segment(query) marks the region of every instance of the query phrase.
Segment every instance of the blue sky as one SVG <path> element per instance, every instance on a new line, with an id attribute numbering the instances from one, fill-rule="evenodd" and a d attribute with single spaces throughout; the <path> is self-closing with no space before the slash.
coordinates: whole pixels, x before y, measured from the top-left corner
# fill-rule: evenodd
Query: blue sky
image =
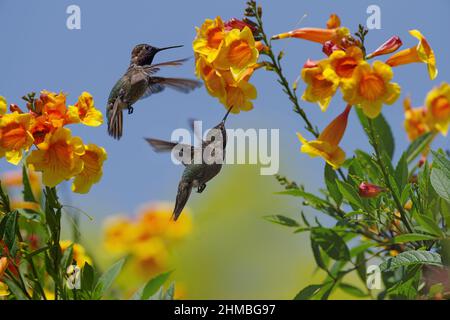
<path id="1" fill-rule="evenodd" d="M 184 44 L 183 48 L 167 51 L 158 55 L 155 62 L 192 56 L 191 43 L 195 35 L 194 27 L 200 25 L 205 18 L 220 15 L 225 19 L 242 16 L 245 1 L 114 1 L 60 0 L 26 1 L 0 0 L 0 93 L 10 102 L 21 103 L 20 97 L 30 91 L 48 90 L 69 92 L 68 102 L 73 104 L 83 90 L 93 94 L 97 107 L 103 111 L 111 87 L 127 68 L 130 51 L 135 44 L 146 43 L 161 46 Z M 125 115 L 125 135 L 119 143 L 106 135 L 106 128 L 73 127 L 74 132 L 82 137 L 85 142 L 93 142 L 107 148 L 109 158 L 105 164 L 103 180 L 87 195 L 70 195 L 73 202 L 97 216 L 102 216 L 121 211 L 133 212 L 139 203 L 154 200 L 173 201 L 182 168 L 174 166 L 168 156 L 153 153 L 142 137 L 147 136 L 168 138 L 175 128 L 186 127 L 189 117 L 204 120 L 206 126 L 214 126 L 224 114 L 224 108 L 202 88 L 187 96 L 168 90 L 136 104 L 134 115 Z M 375 1 L 295 1 L 263 1 L 265 26 L 270 35 L 293 29 L 303 15 L 307 15 L 300 26 L 324 26 L 330 13 L 337 13 L 345 26 L 354 30 L 367 19 L 366 8 L 372 4 L 380 5 L 382 29 L 369 32 L 367 50 L 374 49 L 392 35 L 400 35 L 405 48 L 416 44 L 416 40 L 408 34 L 408 30 L 417 28 L 423 32 L 435 50 L 439 71 L 438 79 L 430 81 L 423 63 L 395 68 L 395 79 L 403 88 L 402 97 L 395 105 L 385 107 L 383 112 L 392 126 L 396 137 L 397 151 L 406 147 L 407 139 L 402 127 L 403 113 L 401 100 L 410 94 L 414 105 L 421 105 L 428 90 L 448 78 L 450 70 L 450 46 L 448 40 L 450 1 Z M 280 172 L 315 188 L 319 187 L 323 168 L 323 161 L 298 153 L 299 145 L 295 132 L 303 129 L 303 124 L 276 83 L 274 75 L 260 70 L 252 79 L 259 92 L 253 111 L 229 117 L 230 128 L 280 128 Z M 275 49 L 285 49 L 284 69 L 289 80 L 293 82 L 307 58 L 322 58 L 320 45 L 294 39 L 275 42 Z M 341 147 L 349 153 L 356 148 L 367 149 L 367 141 L 353 112 Z M 314 123 L 322 128 L 345 107 L 337 95 L 326 113 L 321 113 L 316 105 L 302 102 L 304 108 Z M 66 27 L 66 9 L 71 3 L 81 7 L 82 29 L 70 31 Z M 193 59 L 181 68 L 163 70 L 161 74 L 184 77 L 193 77 Z M 211 183 L 209 188 L 217 187 L 234 168 L 224 169 L 217 183 Z M 434 146 L 448 146 L 448 140 L 439 136 Z M 1 171 L 14 168 L 2 162 L 0 166 Z"/>

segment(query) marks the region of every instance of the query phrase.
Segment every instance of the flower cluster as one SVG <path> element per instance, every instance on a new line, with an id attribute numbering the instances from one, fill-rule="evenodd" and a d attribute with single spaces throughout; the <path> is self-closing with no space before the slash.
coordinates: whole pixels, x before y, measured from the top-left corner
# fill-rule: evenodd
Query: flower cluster
<path id="1" fill-rule="evenodd" d="M 253 73 L 259 66 L 257 63 L 259 55 L 259 51 L 264 49 L 262 45 L 259 41 L 255 41 L 255 37 L 257 32 L 254 26 L 248 21 L 244 21 L 232 19 L 224 23 L 220 17 L 217 17 L 213 20 L 207 18 L 200 28 L 197 28 L 197 35 L 193 42 L 193 49 L 195 54 L 196 64 L 196 75 L 203 80 L 208 91 L 212 96 L 218 98 L 221 103 L 228 109 L 233 107 L 232 112 L 237 114 L 241 111 L 248 111 L 253 108 L 253 104 L 251 100 L 255 99 L 257 95 L 256 89 L 249 81 Z"/>
<path id="2" fill-rule="evenodd" d="M 316 140 L 308 142 L 299 134 L 302 145 L 302 151 L 313 156 L 321 156 L 336 169 L 345 161 L 345 152 L 338 146 L 346 128 L 348 115 L 351 106 L 359 107 L 367 118 L 374 119 L 381 113 L 382 105 L 391 105 L 399 98 L 401 89 L 399 84 L 392 82 L 393 76 L 392 67 L 415 62 L 422 62 L 428 65 L 430 78 L 434 79 L 438 75 L 433 51 L 424 36 L 417 29 L 409 32 L 420 41 L 417 46 L 394 53 L 386 62 L 378 60 L 370 64 L 368 60 L 375 57 L 393 53 L 401 47 L 402 43 L 399 37 L 393 36 L 371 53 L 366 55 L 364 41 L 368 31 L 361 27 L 355 37 L 351 35 L 349 29 L 341 26 L 341 22 L 338 16 L 333 13 L 327 23 L 327 28 L 302 28 L 273 36 L 271 39 L 298 38 L 320 43 L 326 58 L 317 61 L 309 60 L 304 64 L 300 75 L 307 86 L 302 96 L 303 100 L 316 103 L 320 106 L 321 110 L 325 112 L 338 89 L 342 92 L 342 96 L 347 105 L 346 110 L 334 120 L 330 124 Z M 445 123 L 443 121 L 438 124 L 442 127 Z"/>
<path id="3" fill-rule="evenodd" d="M 169 251 L 171 247 L 190 233 L 192 226 L 189 214 L 188 215 L 185 211 L 175 223 L 171 218 L 171 206 L 163 203 L 149 204 L 143 208 L 135 219 L 123 216 L 118 216 L 110 218 L 106 221 L 104 229 L 104 244 L 106 251 L 112 254 L 123 255 L 129 255 L 131 260 L 130 264 L 134 266 L 140 274 L 147 276 L 152 275 L 167 269 L 168 265 Z"/>
<path id="4" fill-rule="evenodd" d="M 440 86 L 433 88 L 427 95 L 424 106 L 413 108 L 411 102 L 410 97 L 404 100 L 405 121 L 404 124 L 409 139 L 413 140 L 428 132 L 439 132 L 445 136 L 447 135 L 450 122 L 450 85 L 444 81 Z"/>
<path id="5" fill-rule="evenodd" d="M 100 111 L 95 108 L 92 96 L 88 92 L 83 92 L 74 105 L 66 106 L 66 95 L 62 93 L 57 93 L 42 91 L 38 99 L 33 93 L 24 98 L 27 102 L 27 112 L 22 111 L 18 105 L 10 104 L 10 113 L 7 113 L 7 104 L 4 98 L 0 96 L 0 157 L 5 157 L 7 161 L 15 165 L 19 164 L 25 153 L 34 145 L 36 149 L 29 154 L 26 161 L 30 168 L 42 172 L 42 183 L 49 187 L 54 187 L 63 181 L 73 178 L 72 191 L 79 193 L 87 193 L 93 184 L 99 181 L 102 175 L 102 166 L 107 157 L 105 149 L 92 144 L 85 145 L 79 137 L 73 137 L 70 130 L 66 126 L 70 124 L 81 123 L 88 126 L 98 126 L 102 124 L 103 117 Z"/>

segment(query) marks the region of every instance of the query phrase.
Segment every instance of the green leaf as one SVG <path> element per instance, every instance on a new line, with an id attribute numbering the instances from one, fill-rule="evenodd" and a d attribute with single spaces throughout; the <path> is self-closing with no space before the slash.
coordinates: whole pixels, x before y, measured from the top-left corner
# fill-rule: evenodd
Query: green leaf
<path id="1" fill-rule="evenodd" d="M 112 265 L 98 280 L 98 281 L 94 290 L 98 298 L 101 298 L 105 293 L 112 285 L 114 281 L 121 271 L 125 261 L 125 259 L 121 259 L 121 260 Z"/>
<path id="2" fill-rule="evenodd" d="M 324 171 L 325 182 L 329 193 L 330 195 L 333 199 L 338 207 L 341 205 L 343 197 L 338 188 L 336 181 L 339 180 L 336 173 L 328 163 L 326 163 Z"/>
<path id="3" fill-rule="evenodd" d="M 420 155 L 425 148 L 429 145 L 434 138 L 435 133 L 431 132 L 422 135 L 413 141 L 409 146 L 406 151 L 407 157 L 407 163 L 410 163 Z"/>
<path id="4" fill-rule="evenodd" d="M 433 167 L 431 173 L 430 179 L 433 187 L 437 194 L 448 202 L 450 203 L 450 178 L 445 174 L 444 170 L 441 169 L 437 167 Z"/>
<path id="5" fill-rule="evenodd" d="M 29 179 L 28 173 L 25 164 L 22 168 L 22 177 L 24 189 L 23 192 L 24 198 L 23 196 L 24 201 L 37 203 L 33 193 Z"/>
<path id="6" fill-rule="evenodd" d="M 311 238 L 311 246 L 314 258 L 318 267 L 324 270 L 327 270 L 327 267 L 323 259 L 321 251 L 319 246 L 315 240 Z"/>
<path id="7" fill-rule="evenodd" d="M 397 185 L 401 191 L 403 190 L 406 185 L 408 181 L 408 173 L 407 154 L 405 153 L 404 152 L 402 156 L 399 160 L 395 169 L 395 177 L 397 184 Z"/>
<path id="8" fill-rule="evenodd" d="M 81 278 L 81 289 L 89 292 L 93 290 L 92 289 L 94 284 L 94 270 L 92 266 L 87 262 L 85 262 L 83 269 L 82 267 Z"/>
<path id="9" fill-rule="evenodd" d="M 39 212 L 32 209 L 17 209 L 18 213 L 25 219 L 29 221 L 31 221 L 39 223 L 42 221 L 42 214 Z"/>
<path id="10" fill-rule="evenodd" d="M 420 225 L 422 227 L 427 231 L 432 234 L 438 237 L 443 237 L 444 235 L 437 223 L 431 218 L 425 215 L 419 214 L 415 214 L 415 218 Z"/>
<path id="11" fill-rule="evenodd" d="M 302 289 L 294 298 L 294 300 L 308 300 L 318 293 L 320 289 L 321 289 L 323 285 L 319 284 L 320 285 L 314 284 L 312 285 L 310 285 Z"/>
<path id="12" fill-rule="evenodd" d="M 417 298 L 419 284 L 421 276 L 421 265 L 415 265 L 409 268 L 401 279 L 401 280 L 396 283 L 391 287 L 387 291 L 389 296 L 402 299 L 409 299 L 409 300 Z"/>
<path id="13" fill-rule="evenodd" d="M 72 264 L 73 252 L 73 242 L 64 252 L 61 259 L 61 267 L 64 271 Z"/>
<path id="14" fill-rule="evenodd" d="M 264 219 L 268 221 L 273 223 L 278 224 L 285 226 L 292 227 L 298 227 L 300 226 L 297 221 L 288 217 L 281 215 L 272 215 L 270 216 L 265 216 Z"/>
<path id="15" fill-rule="evenodd" d="M 438 152 L 432 151 L 432 153 L 434 157 L 433 165 L 434 167 L 438 167 L 442 170 L 443 170 L 448 179 L 450 179 L 450 160 L 445 157 L 442 153 Z"/>
<path id="16" fill-rule="evenodd" d="M 16 210 L 6 214 L 2 220 L 0 229 L 1 231 L 0 236 L 0 240 L 3 241 L 5 245 L 8 249 L 12 256 L 15 256 L 17 249 L 16 237 L 18 225 L 17 222 L 18 218 L 18 214 Z"/>
<path id="17" fill-rule="evenodd" d="M 404 234 L 397 236 L 392 239 L 392 243 L 399 244 L 397 243 L 402 243 L 418 241 L 434 240 L 438 239 L 437 237 L 425 234 L 411 233 L 407 234 Z"/>
<path id="18" fill-rule="evenodd" d="M 366 283 L 367 269 L 365 257 L 365 253 L 363 251 L 356 256 L 356 268 L 359 278 L 364 282 L 362 283 Z"/>
<path id="19" fill-rule="evenodd" d="M 339 260 L 348 261 L 350 258 L 350 253 L 348 248 L 346 244 L 342 238 L 334 231 L 330 229 L 317 227 L 311 229 L 311 240 L 318 244 L 326 254 L 330 257 L 335 260 Z"/>
<path id="20" fill-rule="evenodd" d="M 340 283 L 339 286 L 339 288 L 348 294 L 358 297 L 365 297 L 368 295 L 360 289 L 359 288 L 347 283 Z"/>
<path id="21" fill-rule="evenodd" d="M 164 295 L 162 300 L 174 300 L 175 288 L 175 283 L 172 282 L 169 286 Z"/>
<path id="22" fill-rule="evenodd" d="M 329 203 L 326 201 L 310 193 L 304 191 L 300 189 L 290 189 L 280 192 L 276 192 L 276 194 L 283 195 L 289 195 L 293 196 L 300 197 L 309 202 L 315 207 L 324 207 L 322 206 L 328 207 Z"/>
<path id="23" fill-rule="evenodd" d="M 160 288 L 167 280 L 170 276 L 172 272 L 173 271 L 169 271 L 169 272 L 162 273 L 148 281 L 144 288 L 143 287 L 142 293 L 140 297 L 140 300 L 147 300 L 159 290 Z"/>
<path id="24" fill-rule="evenodd" d="M 371 120 L 373 124 L 373 128 L 375 132 L 377 142 L 387 154 L 392 160 L 394 152 L 395 147 L 394 138 L 390 127 L 388 123 L 385 119 L 381 112 L 378 117 L 372 120 Z M 370 135 L 369 121 L 360 108 L 356 108 L 357 113 L 361 123 L 368 137 L 370 138 L 371 134 Z"/>
<path id="25" fill-rule="evenodd" d="M 29 300 L 20 287 L 14 282 L 8 278 L 5 278 L 1 280 L 3 281 L 7 284 L 9 289 L 13 295 L 18 299 L 16 300 Z"/>
<path id="26" fill-rule="evenodd" d="M 433 252 L 418 250 L 413 250 L 409 251 L 403 252 L 394 257 L 391 257 L 381 264 L 380 265 L 380 270 L 384 272 L 394 270 L 400 267 L 405 267 L 425 264 L 429 265 L 442 266 L 441 256 L 438 254 Z"/>
<path id="27" fill-rule="evenodd" d="M 361 199 L 357 193 L 354 187 L 348 183 L 343 181 L 336 181 L 339 190 L 345 199 L 351 204 L 359 208 L 363 207 L 363 205 Z"/>

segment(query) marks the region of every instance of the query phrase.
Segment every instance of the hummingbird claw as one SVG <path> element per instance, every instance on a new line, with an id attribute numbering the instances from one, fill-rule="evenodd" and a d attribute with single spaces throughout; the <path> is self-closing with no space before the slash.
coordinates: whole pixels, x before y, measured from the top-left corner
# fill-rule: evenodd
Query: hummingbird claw
<path id="1" fill-rule="evenodd" d="M 128 109 L 128 114 L 132 114 L 134 110 L 135 109 L 131 106 L 129 106 Z"/>
<path id="2" fill-rule="evenodd" d="M 205 189 L 206 188 L 206 184 L 203 184 L 199 186 L 197 190 L 198 193 L 202 193 Z"/>

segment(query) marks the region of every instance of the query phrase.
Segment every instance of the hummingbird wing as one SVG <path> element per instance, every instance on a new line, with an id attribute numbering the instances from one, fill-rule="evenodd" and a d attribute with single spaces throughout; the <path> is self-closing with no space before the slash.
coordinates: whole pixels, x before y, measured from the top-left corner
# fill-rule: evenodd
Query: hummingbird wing
<path id="1" fill-rule="evenodd" d="M 175 206 L 172 217 L 174 221 L 176 221 L 180 215 L 184 208 L 188 200 L 191 193 L 192 189 L 193 186 L 191 182 L 187 182 L 182 180 L 179 184 L 177 193 Z"/>
<path id="2" fill-rule="evenodd" d="M 189 60 L 189 58 L 184 58 L 186 59 L 182 59 L 164 62 L 156 64 L 149 65 L 143 66 L 144 69 L 147 74 L 150 75 L 157 73 L 159 70 L 160 72 L 160 67 L 165 66 L 177 66 L 181 65 L 185 62 Z"/>
<path id="3" fill-rule="evenodd" d="M 192 162 L 193 156 L 194 156 L 195 148 L 192 146 L 186 144 L 182 144 L 158 139 L 149 138 L 145 138 L 145 139 L 152 147 L 155 152 L 172 152 L 173 148 L 177 146 L 180 146 L 179 153 L 174 155 L 177 160 L 181 162 L 185 165 L 187 165 L 188 164 L 183 161 L 184 159 L 184 151 L 188 149 L 190 153 L 189 156 L 190 161 Z"/>
<path id="4" fill-rule="evenodd" d="M 190 79 L 178 78 L 151 77 L 150 76 L 148 83 L 148 87 L 146 91 L 140 99 L 146 98 L 154 94 L 163 91 L 167 87 L 178 91 L 184 93 L 188 93 L 197 88 L 201 87 L 202 83 L 199 81 Z"/>

